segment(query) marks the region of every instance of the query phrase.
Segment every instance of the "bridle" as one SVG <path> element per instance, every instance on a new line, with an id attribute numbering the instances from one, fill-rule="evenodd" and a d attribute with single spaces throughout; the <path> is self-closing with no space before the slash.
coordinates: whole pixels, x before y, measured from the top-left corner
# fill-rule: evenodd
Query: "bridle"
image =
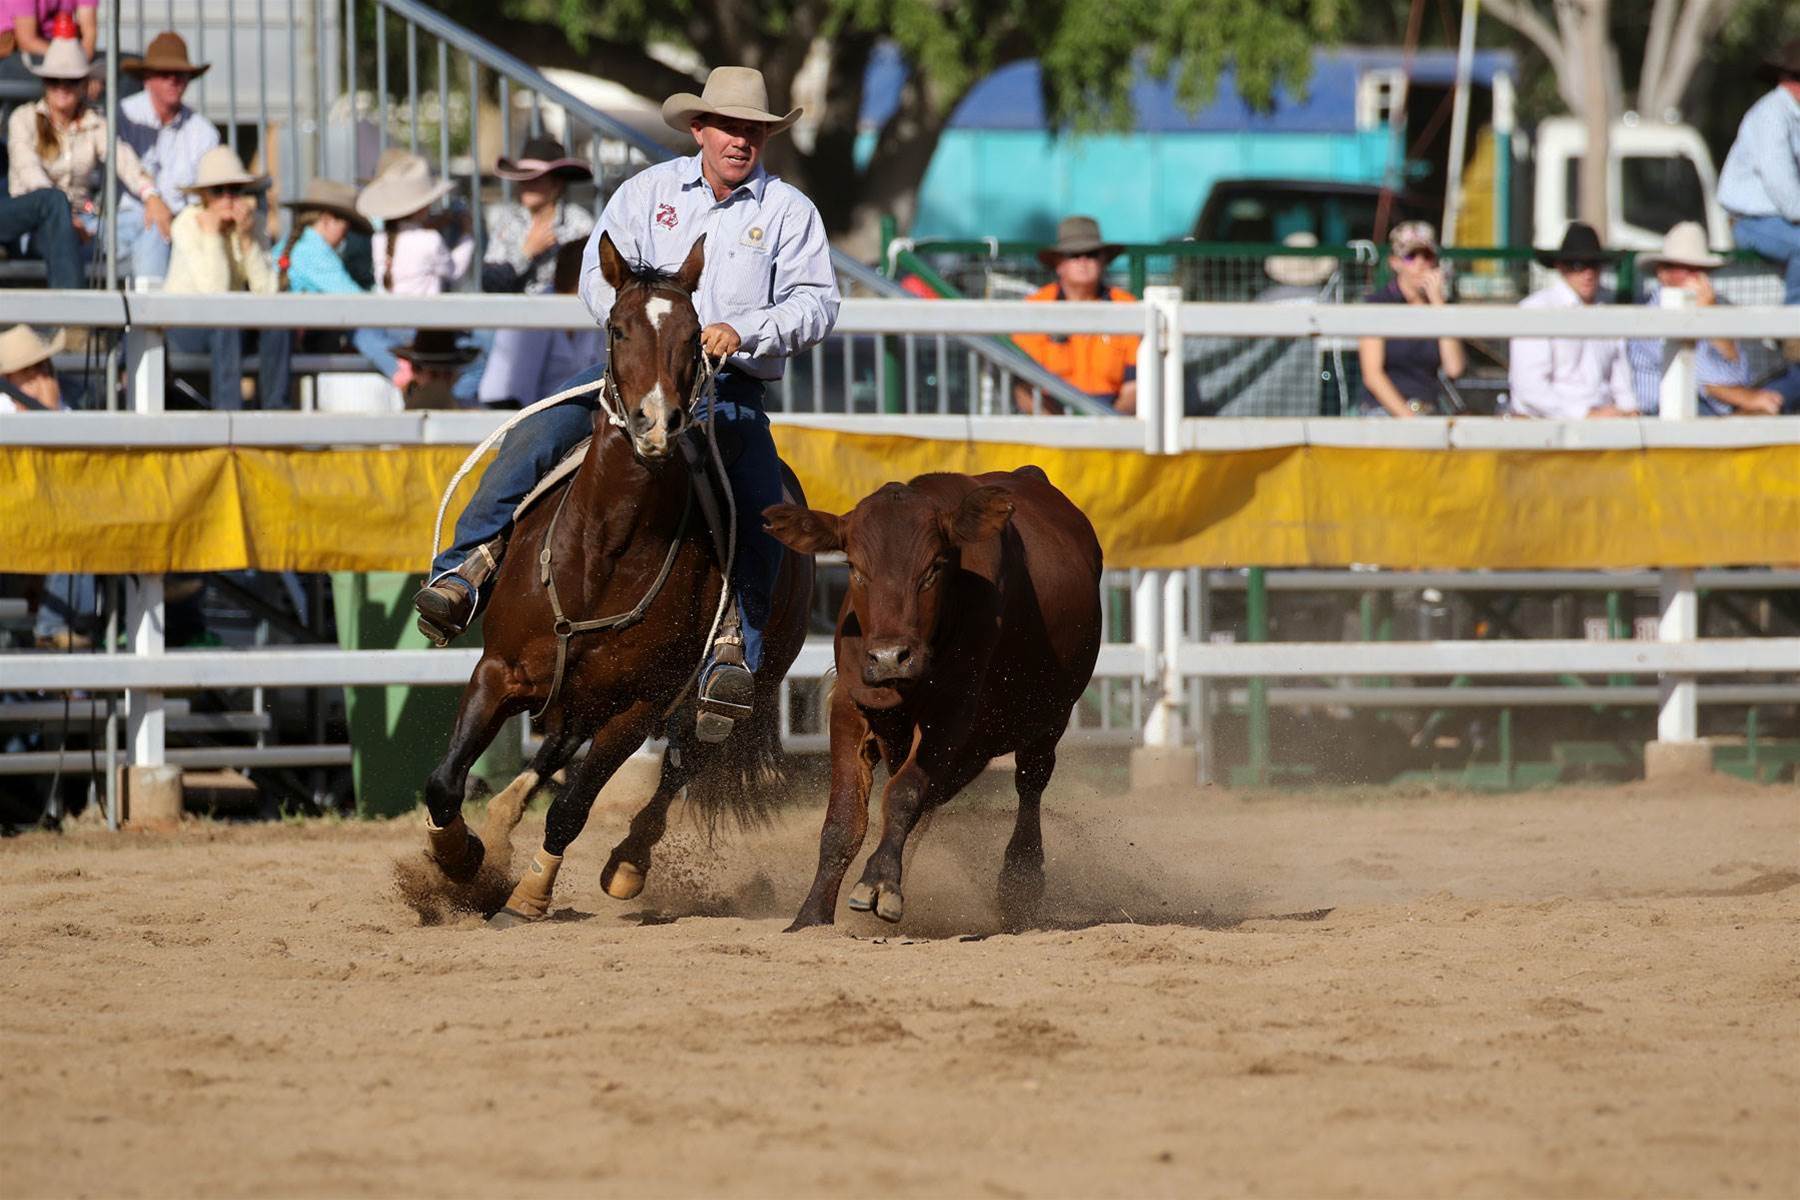
<path id="1" fill-rule="evenodd" d="M 697 344 L 694 378 L 690 391 L 677 411 L 669 437 L 671 441 L 687 432 L 694 423 L 693 411 L 713 381 L 724 360 L 715 361 Z M 609 424 L 631 435 L 628 420 L 625 414 L 625 403 L 613 369 L 616 361 L 614 332 L 608 323 L 606 366 L 597 395 L 597 401 Z M 681 288 L 645 283 L 636 285 L 652 292 L 661 292 L 692 304 L 691 295 Z M 643 460 L 632 438 L 634 455 Z M 708 432 L 711 437 L 711 411 L 709 407 Z"/>

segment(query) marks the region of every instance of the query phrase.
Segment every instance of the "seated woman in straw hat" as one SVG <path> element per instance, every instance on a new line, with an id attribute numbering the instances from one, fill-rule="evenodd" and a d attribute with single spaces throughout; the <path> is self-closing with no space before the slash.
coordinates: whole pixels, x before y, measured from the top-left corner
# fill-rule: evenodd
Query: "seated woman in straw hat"
<path id="1" fill-rule="evenodd" d="M 273 295 L 279 282 L 268 251 L 257 231 L 257 200 L 268 180 L 249 174 L 234 151 L 221 145 L 202 158 L 195 183 L 185 190 L 195 199 L 173 221 L 170 266 L 163 290 L 170 293 L 203 294 L 242 292 Z M 258 400 L 261 408 L 288 408 L 291 332 L 284 330 L 172 329 L 167 338 L 176 351 L 209 355 L 212 361 L 209 403 L 217 411 L 243 408 L 241 385 L 245 337 L 255 337 L 259 345 Z"/>
<path id="2" fill-rule="evenodd" d="M 67 195 L 84 256 L 89 258 L 100 227 L 100 212 L 93 189 L 106 159 L 110 142 L 104 113 L 86 103 L 86 91 L 93 69 L 79 43 L 69 38 L 53 41 L 43 61 L 29 69 L 43 80 L 44 96 L 34 103 L 16 108 L 7 122 L 8 191 L 17 197 L 42 188 L 54 188 Z M 130 146 L 121 142 L 118 147 L 118 177 L 127 194 L 140 197 L 153 190 L 151 178 Z"/>
<path id="3" fill-rule="evenodd" d="M 377 292 L 405 296 L 428 296 L 440 294 L 467 274 L 472 264 L 474 249 L 467 213 L 431 215 L 432 207 L 455 189 L 453 184 L 435 177 L 424 157 L 409 153 L 396 156 L 357 196 L 356 211 L 377 226 L 372 245 Z M 392 356 L 392 348 L 411 342 L 414 331 L 407 328 L 359 331 L 359 344 L 383 342 L 389 353 L 371 361 L 404 391 L 412 370 L 405 359 Z"/>

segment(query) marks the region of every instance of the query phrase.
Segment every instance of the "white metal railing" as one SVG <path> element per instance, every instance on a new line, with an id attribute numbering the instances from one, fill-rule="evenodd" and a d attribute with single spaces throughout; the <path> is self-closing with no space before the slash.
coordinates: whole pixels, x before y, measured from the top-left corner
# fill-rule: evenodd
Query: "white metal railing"
<path id="1" fill-rule="evenodd" d="M 776 419 L 965 439 L 1142 449 L 1148 453 L 1290 444 L 1573 450 L 1621 446 L 1712 446 L 1800 444 L 1800 419 L 1692 421 L 1692 348 L 1670 359 L 1662 421 L 1538 422 L 1469 418 L 1402 421 L 1182 419 L 1183 335 L 1226 332 L 1257 336 L 1361 336 L 1762 337 L 1800 334 L 1800 313 L 1778 308 L 1682 311 L 1600 308 L 1558 312 L 1466 306 L 1448 309 L 1180 304 L 1172 289 L 1152 289 L 1142 304 L 1048 305 L 990 301 L 847 300 L 839 332 L 896 336 L 1017 332 L 1141 334 L 1138 418 L 924 417 L 833 414 Z M 1689 743 L 1697 738 L 1698 675 L 1758 676 L 1800 665 L 1800 638 L 1697 639 L 1695 572 L 1663 570 L 1658 643 L 1500 642 L 1213 644 L 1189 620 L 1188 571 L 1131 571 L 1132 641 L 1104 648 L 1096 678 L 1131 682 L 1138 725 L 1129 736 L 1151 747 L 1173 748 L 1182 742 L 1184 691 L 1191 681 L 1232 676 L 1483 675 L 1640 672 L 1660 674 L 1659 739 Z M 391 297 L 220 297 L 12 292 L 39 321 L 128 329 L 131 413 L 0 416 L 0 445 L 278 445 L 473 443 L 501 418 L 485 413 L 402 413 L 354 417 L 285 413 L 164 414 L 162 327 L 204 326 L 346 328 L 364 324 L 432 328 L 580 326 L 588 316 L 574 300 L 463 296 L 413 300 Z M 165 692 L 202 687 L 462 683 L 476 660 L 473 652 L 282 650 L 164 652 L 162 579 L 143 575 L 129 590 L 130 656 L 7 655 L 0 664 L 7 689 L 125 692 L 131 762 L 148 765 L 165 761 Z M 831 663 L 828 640 L 809 643 L 792 675 L 798 681 L 821 679 Z"/>

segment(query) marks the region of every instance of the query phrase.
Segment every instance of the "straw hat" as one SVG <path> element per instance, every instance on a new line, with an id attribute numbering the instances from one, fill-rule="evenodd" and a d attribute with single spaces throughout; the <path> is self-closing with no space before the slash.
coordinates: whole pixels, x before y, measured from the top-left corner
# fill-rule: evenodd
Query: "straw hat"
<path id="1" fill-rule="evenodd" d="M 479 356 L 479 350 L 457 344 L 462 334 L 455 330 L 435 329 L 417 330 L 411 344 L 393 348 L 394 355 L 418 366 L 431 367 L 451 367 L 465 365 Z"/>
<path id="2" fill-rule="evenodd" d="M 454 184 L 435 178 L 425 157 L 409 153 L 394 161 L 360 192 L 355 201 L 356 210 L 369 220 L 394 221 L 426 208 L 453 190 Z"/>
<path id="3" fill-rule="evenodd" d="M 663 119 L 672 128 L 682 133 L 689 132 L 692 120 L 701 115 L 713 115 L 767 123 L 770 135 L 788 129 L 805 111 L 798 106 L 783 116 L 768 111 L 768 95 L 763 75 L 759 70 L 736 66 L 721 66 L 711 71 L 700 95 L 684 92 L 670 96 L 662 106 Z"/>
<path id="4" fill-rule="evenodd" d="M 1272 256 L 1264 261 L 1264 271 L 1279 285 L 1302 288 L 1317 288 L 1323 285 L 1339 267 L 1335 257 L 1327 255 L 1311 256 L 1289 256 Z M 1311 249 L 1319 246 L 1316 235 L 1305 231 L 1297 231 L 1284 238 L 1282 245 L 1298 249 Z"/>
<path id="5" fill-rule="evenodd" d="M 195 182 L 182 188 L 184 192 L 197 195 L 207 189 L 233 186 L 260 189 L 268 185 L 268 179 L 248 172 L 238 155 L 229 146 L 220 145 L 206 152 L 199 161 Z"/>
<path id="6" fill-rule="evenodd" d="M 568 180 L 593 178 L 592 168 L 584 161 L 568 156 L 562 144 L 554 138 L 540 136 L 528 140 L 516 160 L 502 156 L 497 161 L 495 173 L 501 178 L 517 182 L 527 182 L 549 175 Z"/>
<path id="7" fill-rule="evenodd" d="M 1640 256 L 1639 263 L 1643 268 L 1652 269 L 1660 265 L 1682 266 L 1710 270 L 1725 265 L 1726 259 L 1709 251 L 1706 231 L 1698 222 L 1686 221 L 1674 226 L 1666 233 L 1661 251 Z"/>
<path id="8" fill-rule="evenodd" d="M 1058 223 L 1056 244 L 1039 249 L 1037 259 L 1047 268 L 1053 268 L 1064 258 L 1076 255 L 1099 254 L 1105 264 L 1124 250 L 1123 245 L 1104 241 L 1097 221 L 1089 216 L 1076 215 L 1065 218 Z"/>
<path id="9" fill-rule="evenodd" d="M 60 80 L 86 80 L 92 76 L 94 67 L 78 41 L 71 39 L 56 39 L 51 42 L 40 64 L 27 68 L 40 78 Z"/>
<path id="10" fill-rule="evenodd" d="M 187 75 L 195 79 L 210 69 L 210 64 L 195 64 L 188 60 L 188 45 L 179 34 L 171 31 L 159 34 L 153 39 L 144 55 L 127 57 L 120 63 L 120 69 L 138 75 L 167 72 Z"/>
<path id="11" fill-rule="evenodd" d="M 1602 264 L 1612 261 L 1613 256 L 1603 248 L 1593 227 L 1581 222 L 1572 222 L 1566 230 L 1560 245 L 1556 250 L 1538 251 L 1535 258 L 1542 266 L 1554 268 L 1564 263 L 1587 264 Z"/>
<path id="12" fill-rule="evenodd" d="M 336 181 L 316 178 L 309 182 L 300 199 L 287 202 L 283 205 L 297 212 L 310 211 L 328 212 L 344 218 L 355 228 L 364 233 L 369 233 L 372 227 L 368 219 L 356 210 L 357 189 L 347 184 Z"/>
<path id="13" fill-rule="evenodd" d="M 18 324 L 0 334 L 0 375 L 9 375 L 47 361 L 65 348 L 65 334 L 59 331 L 55 336 L 47 340 L 39 337 L 31 327 L 25 324 Z"/>

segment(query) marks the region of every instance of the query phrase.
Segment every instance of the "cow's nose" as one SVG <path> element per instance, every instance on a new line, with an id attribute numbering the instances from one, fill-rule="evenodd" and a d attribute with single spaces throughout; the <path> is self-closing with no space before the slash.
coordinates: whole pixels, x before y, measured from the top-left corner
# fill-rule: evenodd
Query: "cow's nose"
<path id="1" fill-rule="evenodd" d="M 911 679 L 916 675 L 916 659 L 910 647 L 902 644 L 875 647 L 867 650 L 863 674 L 866 683 L 874 684 Z"/>

